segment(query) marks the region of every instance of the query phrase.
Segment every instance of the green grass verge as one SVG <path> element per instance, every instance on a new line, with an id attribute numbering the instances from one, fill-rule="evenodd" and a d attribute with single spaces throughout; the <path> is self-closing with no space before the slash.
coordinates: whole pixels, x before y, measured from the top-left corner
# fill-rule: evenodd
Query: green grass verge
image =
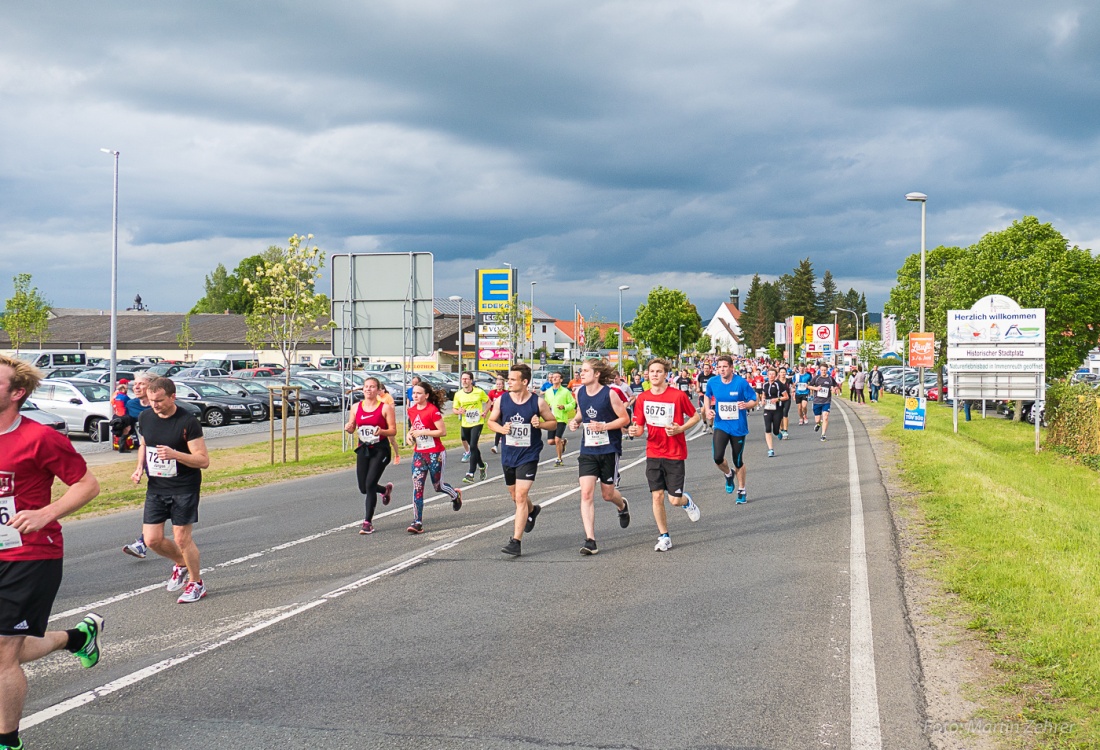
<path id="1" fill-rule="evenodd" d="M 885 395 L 875 409 L 892 420 L 883 433 L 900 444 L 900 474 L 920 495 L 917 502 L 928 527 L 933 553 L 932 572 L 949 591 L 959 594 L 971 625 L 1002 658 L 998 662 L 1006 677 L 1003 690 L 1016 694 L 1025 701 L 1025 716 L 1002 718 L 1063 727 L 1037 736 L 1040 748 L 1100 748 L 1100 479 L 1096 472 L 1052 451 L 1034 452 L 1034 426 L 994 418 L 964 422 L 960 411 L 959 435 L 953 434 L 950 408 L 929 402 L 928 428 L 923 432 L 902 430 L 902 397 Z"/>
<path id="2" fill-rule="evenodd" d="M 355 467 L 355 453 L 341 450 L 341 434 L 334 426 L 332 433 L 303 436 L 300 441 L 300 462 L 293 462 L 293 438 L 288 439 L 288 463 L 270 464 L 270 446 L 268 441 L 237 447 L 211 450 L 211 468 L 203 472 L 203 496 L 255 487 L 315 475 L 319 473 L 349 469 Z M 137 461 L 136 457 L 131 461 L 97 466 L 92 469 L 102 489 L 97 497 L 72 517 L 102 513 L 143 505 L 145 496 L 145 480 L 137 487 L 129 480 Z M 448 430 L 444 442 L 448 449 L 460 444 L 459 416 L 450 415 L 444 418 Z M 407 470 L 412 456 L 412 448 L 401 447 L 402 463 L 399 468 Z M 276 461 L 282 461 L 278 431 L 276 437 Z M 59 497 L 66 488 L 55 482 L 54 498 Z"/>

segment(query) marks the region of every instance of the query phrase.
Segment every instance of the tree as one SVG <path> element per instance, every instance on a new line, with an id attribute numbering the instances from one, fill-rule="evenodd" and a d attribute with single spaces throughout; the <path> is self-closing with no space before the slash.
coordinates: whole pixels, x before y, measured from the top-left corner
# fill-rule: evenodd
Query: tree
<path id="1" fill-rule="evenodd" d="M 818 298 L 818 307 L 817 312 L 820 317 L 818 323 L 822 320 L 827 320 L 831 315 L 831 311 L 835 309 L 838 303 L 839 295 L 837 287 L 830 270 L 826 270 L 822 278 L 822 290 Z"/>
<path id="2" fill-rule="evenodd" d="M 745 338 L 744 343 L 755 352 L 773 338 L 774 329 L 768 307 L 768 292 L 764 290 L 765 285 L 756 273 L 750 284 L 739 323 Z"/>
<path id="3" fill-rule="evenodd" d="M 257 270 L 265 266 L 279 263 L 285 260 L 285 250 L 277 246 L 269 246 L 265 252 L 243 258 L 232 273 L 228 272 L 224 265 L 219 263 L 212 273 L 207 275 L 204 283 L 205 295 L 192 308 L 191 313 L 212 313 L 221 314 L 227 312 L 247 315 L 252 311 L 254 304 L 254 296 L 243 283 L 245 279 L 255 279 Z M 303 279 L 310 291 L 313 291 L 314 279 Z"/>
<path id="4" fill-rule="evenodd" d="M 711 353 L 714 347 L 711 337 L 704 332 L 694 344 L 695 351 L 701 354 Z"/>
<path id="5" fill-rule="evenodd" d="M 602 348 L 607 349 L 617 349 L 619 339 L 617 326 L 609 328 L 604 335 L 602 344 Z"/>
<path id="6" fill-rule="evenodd" d="M 231 309 L 230 299 L 238 290 L 238 279 L 232 278 L 223 264 L 219 263 L 211 274 L 206 275 L 204 283 L 205 295 L 192 308 L 191 313 L 222 313 Z"/>
<path id="7" fill-rule="evenodd" d="M 22 273 L 13 277 L 14 293 L 6 302 L 2 323 L 9 336 L 14 350 L 18 351 L 22 345 L 31 340 L 37 340 L 41 349 L 42 343 L 48 336 L 49 315 L 51 306 L 37 288 L 31 286 L 32 274 Z"/>
<path id="8" fill-rule="evenodd" d="M 665 357 L 678 356 L 681 341 L 686 345 L 698 340 L 702 333 L 701 319 L 696 308 L 681 290 L 658 286 L 650 290 L 646 302 L 637 309 L 631 332 L 639 344 L 649 347 L 656 356 Z"/>
<path id="9" fill-rule="evenodd" d="M 784 275 L 781 279 L 783 302 L 782 314 L 784 318 L 788 316 L 803 316 L 805 325 L 812 325 L 817 319 L 817 296 L 814 289 L 816 281 L 810 258 L 803 259 L 790 275 Z"/>
<path id="10" fill-rule="evenodd" d="M 190 361 L 190 351 L 195 342 L 192 335 L 190 319 L 192 315 L 189 313 L 184 315 L 181 325 L 181 332 L 176 336 L 179 346 L 185 350 L 185 359 Z"/>
<path id="11" fill-rule="evenodd" d="M 951 307 L 950 297 L 955 266 L 968 255 L 968 250 L 957 247 L 939 246 L 926 253 L 926 330 L 934 332 L 939 340 L 945 340 L 947 312 Z M 903 338 L 910 332 L 919 330 L 920 280 L 920 252 L 907 256 L 897 274 L 898 283 L 891 289 L 885 312 L 898 316 L 898 337 Z M 946 361 L 946 349 L 941 346 L 937 367 Z"/>
<path id="12" fill-rule="evenodd" d="M 279 261 L 265 261 L 255 270 L 255 277 L 242 279 L 243 287 L 253 298 L 252 315 L 258 332 L 262 331 L 264 338 L 278 348 L 287 364 L 295 362 L 298 346 L 313 331 L 321 331 L 321 319 L 328 318 L 330 311 L 326 295 L 315 293 L 314 289 L 324 263 L 324 254 L 317 246 L 309 247 L 304 245 L 313 235 L 302 236 L 294 235 L 289 240 L 289 246 Z M 289 386 L 290 372 L 289 367 L 284 375 Z"/>

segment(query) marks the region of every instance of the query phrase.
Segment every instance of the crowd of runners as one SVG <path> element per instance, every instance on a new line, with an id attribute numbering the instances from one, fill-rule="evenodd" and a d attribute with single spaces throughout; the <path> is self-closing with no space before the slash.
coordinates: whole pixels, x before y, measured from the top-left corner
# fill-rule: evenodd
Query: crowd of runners
<path id="1" fill-rule="evenodd" d="M 690 372 L 658 357 L 626 379 L 604 360 L 587 359 L 568 383 L 556 372 L 539 391 L 532 388 L 530 367 L 514 364 L 488 393 L 475 385 L 471 373 L 464 373 L 449 410 L 458 417 L 464 453 L 462 485 L 486 480 L 487 465 L 479 444 L 486 427 L 494 437 L 490 452 L 499 454 L 505 486 L 515 506 L 514 528 L 501 553 L 521 557 L 523 536 L 533 531 L 542 508 L 530 499 L 545 444 L 554 446 L 556 466 L 563 466 L 570 439 L 580 440 L 577 460 L 583 540 L 579 552 L 590 557 L 600 552 L 595 536 L 596 493 L 615 508 L 621 529 L 631 525 L 631 505 L 619 490 L 619 467 L 624 441 L 645 437 L 645 471 L 657 533 L 656 552 L 672 550 L 667 504 L 682 509 L 691 523 L 699 520 L 702 512 L 687 489 L 688 432 L 701 424 L 695 436 L 711 434 L 711 455 L 727 493 L 740 505 L 748 501 L 745 454 L 751 414 L 760 413 L 768 457 L 775 457 L 778 443 L 790 438 L 789 419 L 813 428 L 820 441 L 827 440 L 830 406 L 841 387 L 835 370 L 823 364 L 797 367 L 717 356 Z M 37 386 L 42 374 L 21 360 L 0 355 L 0 750 L 20 750 L 23 746 L 17 731 L 28 686 L 21 665 L 62 649 L 72 652 L 86 669 L 98 664 L 104 617 L 92 612 L 69 630 L 49 631 L 47 625 L 62 576 L 63 542 L 59 519 L 81 508 L 99 493 L 98 481 L 65 436 L 19 415 L 19 408 Z M 142 560 L 152 551 L 172 563 L 166 587 L 183 604 L 199 602 L 207 593 L 192 530 L 197 522 L 203 470 L 211 464 L 199 420 L 176 406 L 174 381 L 140 372 L 132 398 L 117 409 L 138 437 L 133 483 L 147 482 L 141 535 L 123 551 Z M 400 461 L 397 418 L 393 401 L 376 378 L 365 378 L 362 400 L 352 408 L 344 429 L 356 437 L 356 478 L 365 511 L 359 534 L 373 535 L 375 509 L 392 501 L 394 484 L 382 481 L 389 466 Z M 424 493 L 428 483 L 450 499 L 453 512 L 462 509 L 462 491 L 445 481 L 446 395 L 423 381 L 412 386 L 402 446 L 411 449 L 412 517 L 407 533 L 424 533 Z M 69 488 L 51 503 L 55 478 Z M 164 534 L 167 521 L 172 523 L 171 539 Z"/>

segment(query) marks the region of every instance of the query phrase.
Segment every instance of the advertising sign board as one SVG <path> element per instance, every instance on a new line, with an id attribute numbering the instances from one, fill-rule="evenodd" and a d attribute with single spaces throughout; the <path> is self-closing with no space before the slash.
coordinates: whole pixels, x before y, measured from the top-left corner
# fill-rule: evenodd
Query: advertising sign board
<path id="1" fill-rule="evenodd" d="M 926 414 L 926 398 L 908 397 L 905 400 L 905 408 L 903 422 L 904 429 L 909 430 L 921 430 L 925 429 Z"/>
<path id="2" fill-rule="evenodd" d="M 504 371 L 511 365 L 513 357 L 512 327 L 509 318 L 516 285 L 516 270 L 508 268 L 500 269 L 478 269 L 475 273 L 475 296 L 477 316 L 477 340 L 475 348 L 477 355 L 477 370 Z"/>
<path id="3" fill-rule="evenodd" d="M 920 368 L 933 368 L 935 364 L 935 343 L 934 332 L 911 332 L 909 336 L 909 363 L 911 367 Z"/>

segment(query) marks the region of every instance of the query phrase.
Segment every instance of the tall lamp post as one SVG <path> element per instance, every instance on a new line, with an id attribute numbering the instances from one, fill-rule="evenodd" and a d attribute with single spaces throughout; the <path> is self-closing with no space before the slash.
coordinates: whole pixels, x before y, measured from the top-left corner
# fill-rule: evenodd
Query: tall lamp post
<path id="1" fill-rule="evenodd" d="M 833 355 L 834 365 L 837 356 L 836 349 L 839 345 L 839 334 L 838 313 L 838 309 L 834 309 L 829 312 L 834 315 L 834 340 L 833 344 L 834 348 Z"/>
<path id="2" fill-rule="evenodd" d="M 623 339 L 624 331 L 623 326 L 622 303 L 622 292 L 631 288 L 627 285 L 621 285 L 618 287 L 619 295 L 619 333 L 618 338 L 619 360 L 618 364 L 619 374 L 623 375 L 624 371 L 623 364 Z"/>
<path id="3" fill-rule="evenodd" d="M 926 277 L 926 207 L 927 195 L 919 192 L 912 192 L 905 195 L 906 201 L 917 202 L 921 203 L 921 254 L 920 259 L 921 263 L 920 290 L 920 306 L 919 329 L 921 333 L 925 333 Z M 925 396 L 924 383 L 924 367 L 919 369 L 918 395 L 922 400 Z"/>
<path id="4" fill-rule="evenodd" d="M 859 347 L 862 350 L 866 340 L 867 331 L 866 316 L 870 313 L 866 312 L 861 313 L 861 326 L 863 334 L 861 338 L 857 333 L 857 337 L 860 341 Z M 864 370 L 869 370 L 869 358 L 863 358 Z"/>
<path id="5" fill-rule="evenodd" d="M 119 151 L 105 148 L 100 151 L 113 156 L 114 164 L 113 199 L 112 239 L 111 280 L 110 302 L 111 306 L 110 321 L 110 382 L 111 394 L 116 389 L 117 366 L 117 284 L 118 238 L 118 188 L 119 166 Z"/>
<path id="6" fill-rule="evenodd" d="M 677 368 L 678 370 L 682 368 L 682 330 L 685 324 L 679 324 L 679 329 L 678 333 L 679 337 L 679 347 L 677 359 Z"/>
<path id="7" fill-rule="evenodd" d="M 462 297 L 458 295 L 452 295 L 448 299 L 458 304 L 458 355 L 459 373 L 463 372 L 464 368 L 464 364 L 462 355 L 463 351 L 462 307 Z"/>
<path id="8" fill-rule="evenodd" d="M 531 326 L 531 334 L 529 344 L 531 363 L 531 368 L 534 369 L 534 316 L 534 289 L 537 283 L 536 281 L 530 281 L 530 304 Z"/>

